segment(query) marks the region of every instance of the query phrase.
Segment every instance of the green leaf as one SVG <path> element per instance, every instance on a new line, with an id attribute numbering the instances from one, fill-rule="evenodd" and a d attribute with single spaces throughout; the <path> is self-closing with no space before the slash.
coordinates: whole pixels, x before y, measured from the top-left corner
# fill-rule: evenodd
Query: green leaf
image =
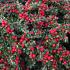
<path id="1" fill-rule="evenodd" d="M 3 39 L 0 39 L 0 43 L 3 43 Z"/>
<path id="2" fill-rule="evenodd" d="M 29 34 L 27 34 L 27 37 L 30 38 L 32 36 Z"/>
<path id="3" fill-rule="evenodd" d="M 33 10 L 29 10 L 28 13 L 29 14 L 38 14 L 38 9 L 37 8 Z"/>
<path id="4" fill-rule="evenodd" d="M 19 3 L 22 3 L 24 6 L 26 2 L 22 1 L 24 0 L 19 0 Z"/>
<path id="5" fill-rule="evenodd" d="M 59 58 L 59 54 L 55 54 L 55 58 L 58 59 Z"/>

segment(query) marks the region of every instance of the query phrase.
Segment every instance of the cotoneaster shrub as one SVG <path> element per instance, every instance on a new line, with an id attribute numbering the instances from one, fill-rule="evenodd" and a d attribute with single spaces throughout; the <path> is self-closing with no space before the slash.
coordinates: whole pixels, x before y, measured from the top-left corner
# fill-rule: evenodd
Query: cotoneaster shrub
<path id="1" fill-rule="evenodd" d="M 63 1 L 57 0 L 20 0 L 9 2 L 8 3 L 3 0 L 5 2 L 1 2 L 0 15 L 0 69 L 3 70 L 63 70 L 70 69 L 70 48 L 69 50 L 70 44 L 70 10 L 70 4 Z"/>

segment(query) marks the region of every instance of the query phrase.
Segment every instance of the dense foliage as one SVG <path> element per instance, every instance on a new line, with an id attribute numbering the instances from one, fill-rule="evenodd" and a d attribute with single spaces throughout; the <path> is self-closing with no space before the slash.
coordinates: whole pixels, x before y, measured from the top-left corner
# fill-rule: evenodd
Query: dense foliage
<path id="1" fill-rule="evenodd" d="M 1 0 L 0 7 L 0 70 L 65 70 L 70 69 L 70 10 L 70 4 L 66 2 L 59 0 L 16 0 L 6 0 L 8 1 Z"/>

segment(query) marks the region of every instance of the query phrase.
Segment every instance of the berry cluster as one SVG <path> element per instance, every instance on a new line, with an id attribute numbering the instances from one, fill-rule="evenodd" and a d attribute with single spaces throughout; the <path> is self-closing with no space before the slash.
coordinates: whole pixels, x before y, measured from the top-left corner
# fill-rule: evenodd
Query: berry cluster
<path id="1" fill-rule="evenodd" d="M 17 1 L 10 0 L 14 3 L 1 3 L 0 16 L 0 69 L 3 70 L 57 70 L 70 69 L 70 26 L 69 22 L 70 24 L 69 18 L 70 20 L 70 4 L 64 1 L 58 0 L 15 0 Z"/>

